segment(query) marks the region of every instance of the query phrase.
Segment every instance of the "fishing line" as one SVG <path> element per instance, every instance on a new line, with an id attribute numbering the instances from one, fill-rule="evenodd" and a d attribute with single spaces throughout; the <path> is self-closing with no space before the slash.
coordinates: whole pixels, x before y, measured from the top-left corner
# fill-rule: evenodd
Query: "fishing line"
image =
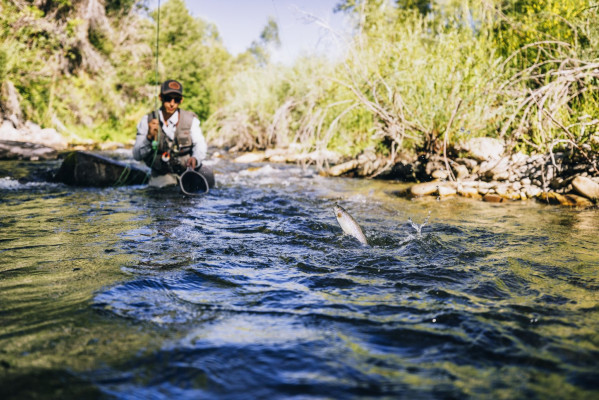
<path id="1" fill-rule="evenodd" d="M 156 46 L 155 69 L 155 77 L 156 93 L 154 101 L 154 107 L 153 116 L 159 120 L 159 113 L 160 111 L 158 107 L 159 86 L 159 70 L 158 72 L 159 64 L 159 45 L 160 23 L 160 0 L 158 0 L 157 17 L 156 40 Z M 158 150 L 158 145 L 160 142 L 160 135 L 161 127 L 159 126 L 158 134 L 156 138 L 152 142 L 152 148 L 154 152 L 150 168 L 152 168 L 156 159 Z M 146 179 L 149 177 L 149 173 L 146 177 Z M 144 181 L 145 184 L 145 178 Z"/>
<path id="2" fill-rule="evenodd" d="M 154 109 L 158 110 L 158 102 L 159 88 L 158 77 L 159 71 L 158 73 L 159 61 L 159 45 L 160 23 L 160 0 L 158 0 L 157 19 L 156 50 L 155 73 L 156 95 L 154 105 Z"/>

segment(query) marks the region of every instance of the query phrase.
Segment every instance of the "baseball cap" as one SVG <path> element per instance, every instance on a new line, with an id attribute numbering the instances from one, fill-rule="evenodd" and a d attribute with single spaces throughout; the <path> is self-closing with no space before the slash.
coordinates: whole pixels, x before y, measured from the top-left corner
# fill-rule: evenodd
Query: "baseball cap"
<path id="1" fill-rule="evenodd" d="M 178 81 L 172 80 L 167 80 L 161 85 L 161 89 L 160 93 L 163 94 L 175 94 L 181 96 L 183 96 L 183 90 L 182 86 Z"/>

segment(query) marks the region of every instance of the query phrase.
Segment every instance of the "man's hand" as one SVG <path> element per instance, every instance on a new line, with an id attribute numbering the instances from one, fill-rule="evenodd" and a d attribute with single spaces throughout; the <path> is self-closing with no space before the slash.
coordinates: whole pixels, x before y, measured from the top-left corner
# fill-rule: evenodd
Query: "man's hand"
<path id="1" fill-rule="evenodd" d="M 148 127 L 148 132 L 147 137 L 148 141 L 152 142 L 152 141 L 156 140 L 158 133 L 159 126 L 159 122 L 158 119 L 153 119 L 149 122 Z"/>
<path id="2" fill-rule="evenodd" d="M 194 157 L 190 157 L 187 161 L 187 168 L 190 168 L 195 169 L 197 165 L 197 159 Z"/>

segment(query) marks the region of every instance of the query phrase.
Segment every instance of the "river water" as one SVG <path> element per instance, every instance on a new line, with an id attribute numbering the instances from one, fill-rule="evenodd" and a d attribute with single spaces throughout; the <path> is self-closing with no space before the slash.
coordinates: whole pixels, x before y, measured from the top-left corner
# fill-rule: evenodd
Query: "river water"
<path id="1" fill-rule="evenodd" d="M 202 197 L 184 197 L 175 191 L 159 192 L 144 187 L 76 188 L 48 182 L 16 180 L 58 166 L 57 162 L 0 162 L 0 398 L 5 399 L 39 398 L 192 399 L 394 399 L 398 398 L 489 399 L 599 398 L 599 210 L 574 210 L 530 202 L 492 204 L 459 198 L 406 200 L 393 194 L 402 184 L 378 181 L 320 177 L 311 170 L 287 165 L 263 164 L 245 165 L 219 160 L 212 163 L 217 175 L 217 188 Z M 370 247 L 342 233 L 332 209 L 337 201 L 361 224 Z"/>

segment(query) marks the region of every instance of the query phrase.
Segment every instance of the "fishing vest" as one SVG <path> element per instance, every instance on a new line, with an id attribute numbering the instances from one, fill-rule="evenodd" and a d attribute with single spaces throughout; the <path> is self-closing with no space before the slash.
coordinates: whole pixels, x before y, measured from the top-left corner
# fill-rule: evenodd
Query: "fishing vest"
<path id="1" fill-rule="evenodd" d="M 196 115 L 192 112 L 179 109 L 179 118 L 174 135 L 174 139 L 171 140 L 164 131 L 162 121 L 160 121 L 160 130 L 157 151 L 152 150 L 144 160 L 147 165 L 152 169 L 153 175 L 161 175 L 169 173 L 181 174 L 187 169 L 186 164 L 193 149 L 193 144 L 191 136 L 191 130 L 192 122 Z M 151 120 L 156 118 L 154 110 L 147 115 L 148 125 Z"/>

